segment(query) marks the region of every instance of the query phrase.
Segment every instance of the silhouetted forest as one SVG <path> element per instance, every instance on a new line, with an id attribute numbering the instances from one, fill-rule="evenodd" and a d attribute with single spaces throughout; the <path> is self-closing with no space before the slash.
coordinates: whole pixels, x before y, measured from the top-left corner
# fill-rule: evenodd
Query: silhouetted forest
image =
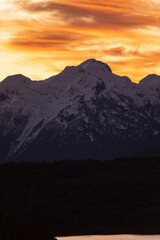
<path id="1" fill-rule="evenodd" d="M 110 161 L 87 160 L 79 161 L 63 161 L 51 163 L 16 163 L 0 164 L 0 235 L 3 240 L 13 239 L 20 240 L 43 240 L 53 239 L 52 236 L 65 235 L 98 234 L 118 234 L 122 233 L 147 234 L 160 234 L 160 159 L 156 158 L 137 159 L 122 159 Z"/>

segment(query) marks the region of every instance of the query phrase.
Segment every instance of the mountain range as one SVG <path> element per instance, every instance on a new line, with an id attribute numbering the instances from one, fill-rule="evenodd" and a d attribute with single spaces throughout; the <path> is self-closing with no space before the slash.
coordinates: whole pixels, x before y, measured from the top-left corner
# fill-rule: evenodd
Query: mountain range
<path id="1" fill-rule="evenodd" d="M 160 156 L 160 76 L 153 74 L 147 76 L 137 84 L 133 82 L 126 76 L 119 76 L 113 73 L 110 67 L 105 63 L 94 59 L 90 59 L 77 66 L 66 67 L 62 72 L 57 75 L 42 81 L 34 81 L 20 74 L 7 77 L 0 84 L 0 162 L 13 161 L 51 161 L 69 159 L 109 159 L 134 156 Z"/>

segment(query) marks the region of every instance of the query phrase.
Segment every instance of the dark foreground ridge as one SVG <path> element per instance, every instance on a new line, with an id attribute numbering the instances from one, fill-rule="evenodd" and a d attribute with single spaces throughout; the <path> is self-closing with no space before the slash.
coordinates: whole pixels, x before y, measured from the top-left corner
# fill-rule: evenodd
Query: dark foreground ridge
<path id="1" fill-rule="evenodd" d="M 154 158 L 140 159 L 124 159 L 102 162 L 97 160 L 73 161 L 63 161 L 52 163 L 12 163 L 0 165 L 0 236 L 3 236 L 3 240 L 7 239 L 26 240 L 51 240 L 52 236 L 69 235 L 104 234 L 160 234 L 160 158 Z"/>

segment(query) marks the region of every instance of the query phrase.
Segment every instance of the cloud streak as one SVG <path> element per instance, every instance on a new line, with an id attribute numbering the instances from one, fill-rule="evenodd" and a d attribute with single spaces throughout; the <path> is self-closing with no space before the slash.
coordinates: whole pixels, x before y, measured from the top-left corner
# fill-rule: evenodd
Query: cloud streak
<path id="1" fill-rule="evenodd" d="M 126 1 L 122 0 L 118 1 L 107 1 L 107 4 L 100 1 L 98 4 L 93 1 L 84 2 L 84 3 L 80 1 L 79 6 L 76 1 L 71 1 L 71 3 L 66 4 L 66 2 L 60 1 L 61 2 L 49 1 L 34 2 L 29 0 L 27 1 L 17 1 L 16 3 L 19 8 L 32 14 L 41 13 L 48 13 L 51 17 L 55 18 L 55 16 L 59 16 L 67 25 L 83 27 L 86 25 L 95 28 L 99 27 L 101 28 L 106 26 L 114 28 L 118 28 L 121 27 L 126 28 L 149 25 L 158 26 L 160 25 L 158 20 L 160 19 L 159 16 L 149 15 L 136 10 L 138 3 L 138 1 L 136 5 L 133 0 L 131 0 L 130 5 L 126 4 Z M 92 21 L 85 21 L 85 19 L 92 19 Z M 141 2 L 141 8 L 143 5 Z"/>

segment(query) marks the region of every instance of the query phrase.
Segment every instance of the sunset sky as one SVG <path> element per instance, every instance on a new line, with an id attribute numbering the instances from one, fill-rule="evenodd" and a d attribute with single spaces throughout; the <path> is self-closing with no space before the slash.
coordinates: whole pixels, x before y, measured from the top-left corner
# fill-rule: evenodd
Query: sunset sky
<path id="1" fill-rule="evenodd" d="M 129 76 L 132 80 L 137 82 L 148 74 L 155 73 L 160 74 L 160 0 L 99 0 L 23 0 L 0 0 L 0 62 L 1 66 L 0 77 L 1 81 L 7 76 L 12 74 L 21 73 L 35 80 L 44 79 L 58 73 L 67 65 L 76 65 L 89 58 L 95 58 L 107 63 L 116 74 Z"/>

